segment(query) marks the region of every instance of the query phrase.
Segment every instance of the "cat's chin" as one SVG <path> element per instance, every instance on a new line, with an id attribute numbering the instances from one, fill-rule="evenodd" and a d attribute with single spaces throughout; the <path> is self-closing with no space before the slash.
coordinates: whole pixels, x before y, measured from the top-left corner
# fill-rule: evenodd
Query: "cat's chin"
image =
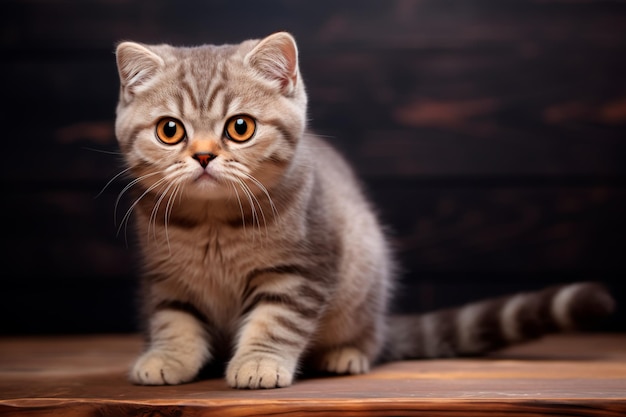
<path id="1" fill-rule="evenodd" d="M 207 172 L 206 170 L 203 170 L 201 174 L 196 177 L 193 181 L 194 183 L 202 186 L 207 185 L 216 185 L 217 181 L 215 177 Z"/>
<path id="2" fill-rule="evenodd" d="M 217 190 L 223 188 L 223 185 L 213 176 L 205 172 L 204 172 L 192 181 L 190 185 L 195 189 L 200 190 Z"/>
<path id="3" fill-rule="evenodd" d="M 186 195 L 194 197 L 195 199 L 206 200 L 221 199 L 229 196 L 231 192 L 231 189 L 225 185 L 215 177 L 205 172 L 204 172 L 188 183 L 186 187 Z"/>

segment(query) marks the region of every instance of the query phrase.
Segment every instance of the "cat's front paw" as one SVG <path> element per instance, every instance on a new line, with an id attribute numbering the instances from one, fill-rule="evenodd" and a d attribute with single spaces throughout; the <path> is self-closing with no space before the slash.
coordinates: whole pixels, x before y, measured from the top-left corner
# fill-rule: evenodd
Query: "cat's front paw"
<path id="1" fill-rule="evenodd" d="M 340 374 L 357 374 L 368 373 L 370 366 L 370 362 L 367 356 L 358 349 L 351 347 L 344 347 L 327 351 L 321 359 L 319 367 L 322 371 Z"/>
<path id="2" fill-rule="evenodd" d="M 142 385 L 173 385 L 191 381 L 197 374 L 198 370 L 181 360 L 166 352 L 154 350 L 149 350 L 137 359 L 129 375 L 131 382 Z"/>
<path id="3" fill-rule="evenodd" d="M 246 389 L 275 388 L 285 387 L 291 385 L 293 381 L 294 370 L 290 369 L 289 365 L 274 358 L 260 355 L 238 359 L 236 356 L 229 364 L 226 373 L 227 383 L 234 388 Z"/>

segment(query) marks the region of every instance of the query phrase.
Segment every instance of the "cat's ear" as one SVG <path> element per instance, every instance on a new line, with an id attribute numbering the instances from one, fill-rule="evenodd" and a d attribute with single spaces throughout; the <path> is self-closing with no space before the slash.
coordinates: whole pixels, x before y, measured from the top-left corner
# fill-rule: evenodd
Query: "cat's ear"
<path id="1" fill-rule="evenodd" d="M 244 62 L 249 65 L 259 73 L 263 78 L 274 83 L 286 95 L 292 94 L 298 81 L 298 52 L 295 40 L 292 35 L 286 32 L 278 32 L 267 37 L 260 41 L 245 57 Z"/>
<path id="2" fill-rule="evenodd" d="M 140 44 L 132 42 L 122 42 L 117 46 L 116 53 L 117 66 L 123 93 L 126 100 L 130 101 L 139 89 L 149 81 L 160 69 L 164 65 L 164 61 L 161 57 L 144 46 Z"/>

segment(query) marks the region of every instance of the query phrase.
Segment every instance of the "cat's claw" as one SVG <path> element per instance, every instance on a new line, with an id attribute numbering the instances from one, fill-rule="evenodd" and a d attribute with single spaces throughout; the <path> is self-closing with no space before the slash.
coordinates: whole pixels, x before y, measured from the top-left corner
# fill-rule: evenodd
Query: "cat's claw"
<path id="1" fill-rule="evenodd" d="M 285 387 L 291 385 L 293 381 L 293 371 L 276 359 L 264 356 L 257 356 L 251 358 L 239 359 L 235 357 L 228 366 L 226 373 L 227 383 L 234 388 L 247 389 L 276 388 Z"/>
<path id="2" fill-rule="evenodd" d="M 150 350 L 138 358 L 129 374 L 131 382 L 141 385 L 174 385 L 188 382 L 195 378 L 197 370 L 192 367 L 188 366 L 182 361 L 177 359 L 173 356 L 161 351 Z"/>
<path id="3" fill-rule="evenodd" d="M 367 356 L 357 349 L 352 347 L 345 347 L 332 350 L 326 353 L 320 362 L 320 370 L 340 374 L 358 374 L 367 373 L 370 368 L 370 362 Z"/>

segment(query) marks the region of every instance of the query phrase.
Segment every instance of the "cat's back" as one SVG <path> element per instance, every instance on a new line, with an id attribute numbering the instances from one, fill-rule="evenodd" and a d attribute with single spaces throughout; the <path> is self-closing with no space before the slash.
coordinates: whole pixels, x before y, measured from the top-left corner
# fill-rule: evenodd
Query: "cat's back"
<path id="1" fill-rule="evenodd" d="M 347 289 L 344 293 L 350 297 L 354 296 L 353 288 L 360 285 L 365 289 L 373 285 L 386 287 L 391 285 L 394 264 L 385 232 L 378 215 L 365 192 L 357 174 L 348 161 L 339 151 L 324 139 L 312 134 L 306 134 L 303 143 L 315 170 L 315 176 L 318 183 L 318 193 L 315 198 L 322 200 L 320 208 L 329 223 L 329 230 L 335 230 L 342 257 L 339 273 L 343 285 Z M 341 298 L 342 303 L 352 302 Z M 381 289 L 381 293 L 387 293 L 387 289 Z"/>

